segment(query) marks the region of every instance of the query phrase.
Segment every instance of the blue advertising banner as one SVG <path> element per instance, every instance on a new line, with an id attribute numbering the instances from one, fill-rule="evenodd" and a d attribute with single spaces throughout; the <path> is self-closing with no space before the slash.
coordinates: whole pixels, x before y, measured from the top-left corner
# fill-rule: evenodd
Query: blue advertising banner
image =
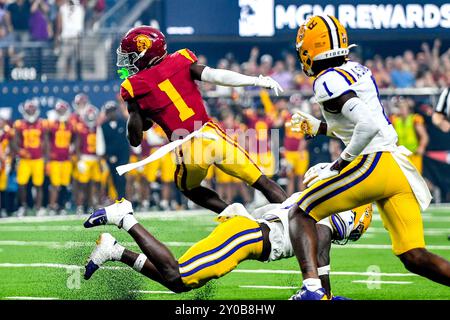
<path id="1" fill-rule="evenodd" d="M 193 0 L 189 1 L 179 0 L 166 0 L 165 15 L 166 34 L 171 35 L 249 37 L 260 37 L 291 36 L 304 21 L 311 15 L 322 14 L 335 15 L 354 37 L 369 37 L 391 39 L 404 39 L 422 37 L 433 35 L 443 38 L 450 38 L 450 3 L 445 1 L 318 1 L 272 0 Z"/>

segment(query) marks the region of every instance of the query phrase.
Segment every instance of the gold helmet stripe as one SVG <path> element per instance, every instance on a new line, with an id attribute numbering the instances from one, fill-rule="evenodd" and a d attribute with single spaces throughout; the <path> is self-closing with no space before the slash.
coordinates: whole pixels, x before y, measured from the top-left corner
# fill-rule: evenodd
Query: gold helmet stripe
<path id="1" fill-rule="evenodd" d="M 330 45 L 330 50 L 332 50 L 334 49 L 334 45 L 332 35 L 330 26 L 327 22 L 323 16 L 318 16 L 316 17 L 320 18 L 326 27 L 328 32 L 328 38 Z"/>
<path id="2" fill-rule="evenodd" d="M 331 21 L 333 24 L 335 28 L 338 39 L 338 43 L 340 48 L 342 48 L 344 46 L 341 38 L 338 26 L 334 17 L 330 16 L 328 16 Z"/>

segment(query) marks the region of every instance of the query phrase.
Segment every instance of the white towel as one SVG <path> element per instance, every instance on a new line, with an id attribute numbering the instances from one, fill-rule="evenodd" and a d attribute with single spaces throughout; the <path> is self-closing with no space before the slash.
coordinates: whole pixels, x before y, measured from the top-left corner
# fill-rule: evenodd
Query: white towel
<path id="1" fill-rule="evenodd" d="M 417 200 L 419 204 L 422 211 L 428 208 L 432 198 L 432 196 L 424 179 L 407 157 L 413 153 L 403 146 L 399 146 L 392 154 L 408 181 Z"/>
<path id="2" fill-rule="evenodd" d="M 163 146 L 158 149 L 148 157 L 140 161 L 123 165 L 116 167 L 116 170 L 120 176 L 121 175 L 132 170 L 142 167 L 162 157 L 184 143 L 194 137 L 197 137 L 216 141 L 218 138 L 217 136 L 211 133 L 201 132 L 202 129 L 199 130 L 195 131 L 185 137 L 185 138 L 171 142 Z"/>

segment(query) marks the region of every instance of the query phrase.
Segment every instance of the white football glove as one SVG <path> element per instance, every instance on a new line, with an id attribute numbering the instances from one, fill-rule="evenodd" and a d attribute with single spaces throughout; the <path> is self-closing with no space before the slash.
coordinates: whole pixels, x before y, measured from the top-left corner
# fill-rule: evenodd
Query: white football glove
<path id="1" fill-rule="evenodd" d="M 338 170 L 331 169 L 332 165 L 333 167 L 334 162 L 332 163 L 321 163 L 317 164 L 310 168 L 308 170 L 305 174 L 303 183 L 309 188 L 310 187 L 317 182 L 323 180 L 330 178 L 339 174 Z"/>
<path id="2" fill-rule="evenodd" d="M 293 115 L 290 123 L 292 131 L 296 132 L 300 132 L 305 135 L 313 137 L 316 136 L 320 127 L 321 121 L 313 116 L 306 113 L 300 111 L 296 111 Z"/>
<path id="3" fill-rule="evenodd" d="M 278 96 L 279 94 L 279 92 L 283 92 L 284 91 L 280 84 L 272 78 L 267 76 L 264 76 L 260 75 L 257 79 L 256 77 L 255 86 L 258 86 L 269 89 L 273 89 L 276 95 Z"/>

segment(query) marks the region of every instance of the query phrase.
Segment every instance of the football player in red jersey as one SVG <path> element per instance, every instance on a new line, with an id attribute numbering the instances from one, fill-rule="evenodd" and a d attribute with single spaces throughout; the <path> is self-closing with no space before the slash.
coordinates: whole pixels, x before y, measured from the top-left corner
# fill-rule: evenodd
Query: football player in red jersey
<path id="1" fill-rule="evenodd" d="M 44 181 L 44 152 L 48 143 L 45 132 L 47 125 L 45 120 L 39 118 L 40 110 L 38 102 L 31 100 L 25 102 L 19 109 L 23 116 L 24 120 L 17 120 L 14 124 L 15 133 L 14 142 L 14 146 L 20 159 L 18 164 L 17 173 L 17 182 L 19 186 L 20 206 L 17 215 L 22 217 L 25 213 L 27 204 L 27 186 L 31 177 L 32 183 L 36 190 L 35 207 L 37 211 L 37 215 L 42 215 L 46 213 L 42 206 L 42 188 Z"/>
<path id="2" fill-rule="evenodd" d="M 82 121 L 82 115 L 84 111 L 89 105 L 89 98 L 86 94 L 82 93 L 78 93 L 74 98 L 72 105 L 74 112 L 70 114 L 69 122 L 73 128 L 77 128 Z M 78 171 L 77 167 L 78 159 L 76 154 L 74 154 L 71 159 L 73 171 L 72 169 L 72 194 L 73 198 L 76 202 L 79 197 L 79 192 L 83 192 L 81 191 L 78 181 Z"/>
<path id="3" fill-rule="evenodd" d="M 226 86 L 256 86 L 274 89 L 277 94 L 281 88 L 278 83 L 269 77 L 253 77 L 226 70 L 214 69 L 197 63 L 197 57 L 189 49 L 183 49 L 171 54 L 167 52 L 165 36 L 157 29 L 147 26 L 132 28 L 123 38 L 117 51 L 118 58 L 117 65 L 126 79 L 121 86 L 121 97 L 127 102 L 130 115 L 128 122 L 128 135 L 131 146 L 137 146 L 142 142 L 143 132 L 152 126 L 153 121 L 160 125 L 171 142 L 196 130 L 210 135 L 214 135 L 215 139 L 194 138 L 176 150 L 177 162 L 175 181 L 178 188 L 192 201 L 215 212 L 221 212 L 228 205 L 212 190 L 200 185 L 205 177 L 210 166 L 215 165 L 225 172 L 246 182 L 263 193 L 270 202 L 281 203 L 287 198 L 282 188 L 264 175 L 244 150 L 229 137 L 224 132 L 207 114 L 196 80 Z"/>
<path id="4" fill-rule="evenodd" d="M 7 188 L 8 182 L 8 177 L 12 162 L 13 162 L 14 156 L 11 151 L 10 142 L 14 135 L 14 131 L 8 123 L 7 120 L 0 115 L 0 196 L 1 200 L 0 201 L 0 207 L 4 207 L 0 211 L 0 217 L 7 217 L 6 210 L 7 205 L 3 204 L 2 201 L 8 202 L 8 195 L 2 193 L 5 193 Z"/>
<path id="5" fill-rule="evenodd" d="M 71 154 L 70 149 L 71 148 L 75 129 L 70 121 L 70 105 L 63 101 L 58 101 L 55 105 L 54 109 L 57 117 L 55 121 L 49 121 L 48 125 L 49 145 L 50 143 L 48 172 L 51 186 L 49 190 L 49 205 L 51 215 L 55 214 L 58 209 L 58 197 L 62 186 L 67 188 L 70 185 L 72 172 L 72 163 L 70 158 Z M 64 206 L 60 212 L 64 215 Z"/>
<path id="6" fill-rule="evenodd" d="M 75 145 L 78 160 L 77 165 L 77 175 L 80 191 L 77 196 L 77 214 L 83 213 L 83 206 L 87 197 L 87 203 L 89 207 L 93 207 L 95 204 L 95 197 L 98 193 L 100 183 L 102 178 L 101 173 L 100 160 L 97 154 L 97 122 L 98 110 L 94 107 L 89 105 L 83 113 L 82 118 L 82 122 L 78 123 L 76 130 L 77 137 Z"/>

